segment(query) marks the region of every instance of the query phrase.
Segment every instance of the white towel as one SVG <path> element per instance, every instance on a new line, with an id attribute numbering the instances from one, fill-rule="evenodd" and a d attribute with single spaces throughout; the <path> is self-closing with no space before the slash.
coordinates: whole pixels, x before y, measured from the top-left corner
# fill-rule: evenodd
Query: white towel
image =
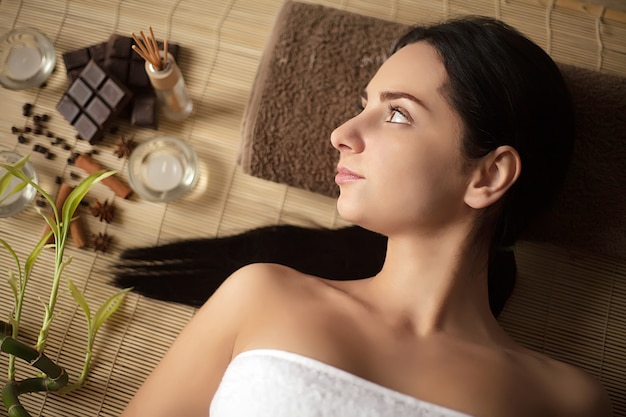
<path id="1" fill-rule="evenodd" d="M 412 417 L 472 417 L 466 414 L 433 404 L 387 388 L 322 362 L 301 355 L 279 350 L 267 349 L 257 349 L 241 353 L 232 360 L 225 373 L 210 407 L 210 417 L 319 417 L 323 416 L 352 417 L 389 417 L 393 416 Z"/>

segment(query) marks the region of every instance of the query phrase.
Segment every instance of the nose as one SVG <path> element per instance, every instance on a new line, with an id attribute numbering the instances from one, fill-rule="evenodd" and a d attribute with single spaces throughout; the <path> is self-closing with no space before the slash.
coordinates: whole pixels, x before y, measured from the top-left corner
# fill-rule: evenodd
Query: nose
<path id="1" fill-rule="evenodd" d="M 364 147 L 364 143 L 361 132 L 358 127 L 358 122 L 359 115 L 357 115 L 342 124 L 331 133 L 330 140 L 333 147 L 341 152 L 350 151 L 354 153 L 361 153 Z"/>

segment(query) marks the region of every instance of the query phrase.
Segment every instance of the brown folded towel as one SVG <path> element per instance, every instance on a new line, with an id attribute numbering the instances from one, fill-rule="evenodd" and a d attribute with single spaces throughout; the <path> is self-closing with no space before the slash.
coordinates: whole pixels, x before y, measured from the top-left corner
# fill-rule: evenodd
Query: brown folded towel
<path id="1" fill-rule="evenodd" d="M 274 28 L 263 55 L 243 122 L 240 163 L 244 172 L 254 176 L 335 197 L 339 192 L 333 181 L 338 154 L 330 145 L 329 138 L 333 129 L 355 114 L 361 91 L 388 55 L 395 39 L 407 29 L 405 25 L 321 6 L 287 1 L 277 16 Z M 626 79 L 568 65 L 560 65 L 572 91 L 577 113 L 577 140 L 573 164 L 564 189 L 552 210 L 525 234 L 525 238 L 626 259 L 626 201 L 622 195 L 626 187 Z"/>
<path id="2" fill-rule="evenodd" d="M 565 184 L 552 209 L 536 222 L 524 237 L 528 240 L 549 242 L 561 246 L 626 259 L 626 171 L 626 78 L 606 74 L 561 64 L 560 67 L 572 93 L 577 118 L 575 148 L 572 163 Z"/>
<path id="3" fill-rule="evenodd" d="M 372 76 L 389 54 L 394 39 L 406 30 L 406 26 L 321 6 L 287 1 L 276 16 L 274 28 L 261 60 L 243 121 L 243 137 L 239 161 L 244 172 L 254 176 L 331 196 L 338 196 L 338 189 L 333 181 L 338 155 L 329 142 L 332 130 L 357 112 L 360 94 Z"/>

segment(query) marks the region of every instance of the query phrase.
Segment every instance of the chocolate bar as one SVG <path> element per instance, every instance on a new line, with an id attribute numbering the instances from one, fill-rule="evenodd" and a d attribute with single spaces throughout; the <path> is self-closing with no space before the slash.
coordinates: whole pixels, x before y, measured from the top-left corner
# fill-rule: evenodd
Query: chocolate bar
<path id="1" fill-rule="evenodd" d="M 133 94 L 131 90 L 113 76 L 112 76 L 92 59 L 77 76 L 65 93 L 57 105 L 57 109 L 74 127 L 82 138 L 87 140 L 92 144 L 96 142 L 101 138 L 104 131 L 111 121 L 115 119 L 131 99 Z"/>
<path id="2" fill-rule="evenodd" d="M 94 60 L 106 70 L 129 88 L 133 93 L 133 98 L 128 106 L 118 116 L 129 120 L 134 126 L 147 127 L 158 129 L 158 106 L 154 90 L 145 71 L 143 58 L 131 49 L 134 42 L 132 38 L 116 34 L 112 34 L 107 41 L 63 54 L 63 58 L 69 81 L 73 82 L 90 60 Z M 168 43 L 168 51 L 177 61 L 179 53 L 179 45 L 174 43 Z M 163 48 L 163 41 L 157 41 L 159 48 Z"/>

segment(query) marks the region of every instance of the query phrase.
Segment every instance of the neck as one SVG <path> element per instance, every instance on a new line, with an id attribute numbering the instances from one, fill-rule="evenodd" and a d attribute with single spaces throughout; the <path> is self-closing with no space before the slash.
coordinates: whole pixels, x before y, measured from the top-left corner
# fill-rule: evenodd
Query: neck
<path id="1" fill-rule="evenodd" d="M 389 237 L 385 262 L 379 274 L 369 281 L 368 286 L 377 307 L 383 309 L 391 317 L 404 325 L 408 322 L 417 335 L 426 335 L 437 332 L 444 332 L 466 337 L 483 337 L 494 334 L 495 327 L 499 328 L 489 309 L 487 285 L 487 254 L 468 250 L 468 230 L 458 230 L 436 236 L 422 237 L 407 235 Z"/>

